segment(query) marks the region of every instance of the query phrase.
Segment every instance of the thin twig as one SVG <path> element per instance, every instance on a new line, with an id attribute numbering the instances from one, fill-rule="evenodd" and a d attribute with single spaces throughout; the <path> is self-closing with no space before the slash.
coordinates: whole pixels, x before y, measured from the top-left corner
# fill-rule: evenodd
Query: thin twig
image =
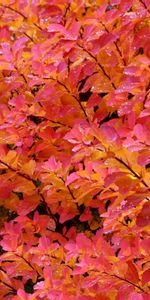
<path id="1" fill-rule="evenodd" d="M 13 8 L 7 5 L 0 4 L 1 7 L 8 9 L 16 13 L 24 18 L 24 20 L 27 20 L 27 18 L 24 14 Z"/>
<path id="2" fill-rule="evenodd" d="M 146 188 L 148 188 L 149 191 L 150 189 L 150 188 L 147 184 L 141 177 L 138 173 L 137 173 L 126 163 L 121 159 L 117 157 L 114 157 L 117 161 L 126 167 L 135 177 L 141 181 Z"/>
<path id="3" fill-rule="evenodd" d="M 146 10 L 150 13 L 150 11 L 147 6 L 145 2 L 143 0 L 139 0 L 140 4 L 141 2 L 142 4 Z"/>
<path id="4" fill-rule="evenodd" d="M 13 287 L 12 286 L 5 282 L 0 279 L 0 283 L 1 283 L 6 286 L 10 289 L 12 290 L 13 294 L 17 295 L 15 294 L 17 294 L 17 290 Z"/>
<path id="5" fill-rule="evenodd" d="M 96 63 L 99 67 L 100 69 L 108 80 L 110 81 L 113 88 L 114 89 L 116 89 L 116 87 L 114 83 L 112 82 L 110 77 L 106 72 L 104 68 L 97 59 L 90 51 L 86 49 L 78 43 L 77 45 L 91 57 Z"/>

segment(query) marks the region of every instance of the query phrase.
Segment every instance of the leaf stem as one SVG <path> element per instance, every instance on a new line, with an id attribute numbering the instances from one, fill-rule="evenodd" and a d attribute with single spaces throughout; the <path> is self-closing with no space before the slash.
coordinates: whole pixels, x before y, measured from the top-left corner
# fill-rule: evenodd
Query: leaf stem
<path id="1" fill-rule="evenodd" d="M 104 272 L 106 275 L 117 278 L 118 279 L 127 283 L 128 283 L 141 291 L 145 293 L 145 290 L 138 285 L 125 278 L 119 276 L 114 274 L 109 274 L 106 272 Z"/>
<path id="2" fill-rule="evenodd" d="M 150 188 L 147 184 L 141 177 L 141 176 L 134 171 L 130 166 L 121 159 L 117 157 L 115 157 L 115 159 L 127 168 L 135 177 L 141 181 L 146 188 L 148 188 L 149 191 L 150 189 Z"/>
<path id="3" fill-rule="evenodd" d="M 7 283 L 3 281 L 0 279 L 0 282 L 4 285 L 8 287 L 8 288 L 12 290 L 13 294 L 17 295 L 15 294 L 17 294 L 17 290 L 13 287 Z"/>
<path id="4" fill-rule="evenodd" d="M 116 89 L 116 87 L 114 83 L 112 82 L 110 77 L 106 72 L 104 68 L 97 59 L 90 51 L 86 49 L 78 43 L 77 45 L 90 56 L 94 59 L 92 60 L 96 60 L 95 61 L 99 67 L 100 69 L 108 80 L 110 81 L 113 88 L 114 89 Z"/>
<path id="5" fill-rule="evenodd" d="M 13 8 L 7 5 L 0 4 L 1 7 L 8 9 L 14 12 L 23 17 L 24 20 L 27 20 L 27 18 L 24 14 Z"/>

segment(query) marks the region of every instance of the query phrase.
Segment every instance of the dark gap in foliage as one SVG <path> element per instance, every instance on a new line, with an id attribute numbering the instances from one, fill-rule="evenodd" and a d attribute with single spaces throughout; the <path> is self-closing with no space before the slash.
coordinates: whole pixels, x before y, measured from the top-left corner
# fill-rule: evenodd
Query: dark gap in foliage
<path id="1" fill-rule="evenodd" d="M 36 209 L 40 215 L 47 215 L 47 208 L 45 203 L 40 203 L 36 208 Z"/>
<path id="2" fill-rule="evenodd" d="M 97 106 L 96 104 L 93 108 L 94 112 L 96 112 L 99 108 L 98 104 Z"/>
<path id="3" fill-rule="evenodd" d="M 82 214 L 83 213 L 85 209 L 85 205 L 84 204 L 80 204 L 82 205 L 78 206 L 79 213 Z"/>
<path id="4" fill-rule="evenodd" d="M 11 144 L 6 144 L 7 148 L 10 150 L 15 150 L 17 148 L 15 144 L 13 143 L 9 143 Z"/>
<path id="5" fill-rule="evenodd" d="M 137 55 L 143 55 L 144 53 L 144 49 L 145 48 L 141 47 L 137 50 Z"/>
<path id="6" fill-rule="evenodd" d="M 89 8 L 90 7 L 85 7 L 84 10 L 85 10 L 82 14 L 82 16 L 85 16 Z"/>
<path id="7" fill-rule="evenodd" d="M 122 248 L 118 248 L 116 252 L 115 251 L 115 255 L 117 258 L 119 253 L 121 249 Z"/>
<path id="8" fill-rule="evenodd" d="M 99 122 L 100 127 L 103 123 L 108 122 L 113 119 L 118 119 L 119 117 L 117 111 L 116 111 L 111 114 L 109 113 L 103 120 L 99 121 Z"/>
<path id="9" fill-rule="evenodd" d="M 102 98 L 103 98 L 107 95 L 109 94 L 107 93 L 98 93 L 98 95 Z"/>
<path id="10" fill-rule="evenodd" d="M 7 172 L 7 170 L 5 169 L 1 169 L 0 171 L 0 175 L 6 174 Z"/>
<path id="11" fill-rule="evenodd" d="M 96 208 L 90 207 L 90 210 L 94 218 L 95 217 L 100 217 L 100 214 L 98 208 Z"/>
<path id="12" fill-rule="evenodd" d="M 27 215 L 28 219 L 29 217 L 32 221 L 34 216 L 34 211 L 32 211 L 28 213 Z"/>
<path id="13" fill-rule="evenodd" d="M 111 203 L 110 199 L 108 199 L 105 204 L 105 210 L 107 211 L 109 206 Z"/>
<path id="14" fill-rule="evenodd" d="M 123 218 L 125 219 L 124 220 L 126 224 L 128 224 L 132 222 L 132 220 L 127 216 Z"/>
<path id="15" fill-rule="evenodd" d="M 96 193 L 93 197 L 94 201 L 97 197 L 98 196 L 101 194 L 101 189 L 100 191 Z"/>
<path id="16" fill-rule="evenodd" d="M 9 211 L 9 215 L 7 219 L 8 222 L 12 220 L 13 220 L 18 217 L 18 214 L 14 211 L 10 212 Z"/>
<path id="17" fill-rule="evenodd" d="M 128 99 L 132 99 L 134 96 L 132 93 L 128 93 Z"/>
<path id="18" fill-rule="evenodd" d="M 39 233 L 34 233 L 34 236 L 40 238 L 41 236 L 41 234 Z"/>
<path id="19" fill-rule="evenodd" d="M 69 175 L 75 172 L 76 172 L 76 170 L 74 166 L 73 168 L 69 170 Z"/>
<path id="20" fill-rule="evenodd" d="M 79 95 L 80 101 L 83 102 L 87 102 L 89 98 L 92 94 L 92 91 L 91 93 L 90 88 L 88 91 L 84 93 L 80 92 Z"/>
<path id="21" fill-rule="evenodd" d="M 146 169 L 150 168 L 150 163 L 148 164 L 146 164 L 145 167 Z"/>
<path id="22" fill-rule="evenodd" d="M 15 195 L 16 193 L 16 196 L 20 199 L 18 200 L 23 200 L 24 198 L 24 196 L 22 192 L 18 192 L 12 191 Z"/>
<path id="23" fill-rule="evenodd" d="M 88 277 L 89 275 L 86 271 L 83 275 L 83 277 Z"/>
<path id="24" fill-rule="evenodd" d="M 37 125 L 43 122 L 44 120 L 45 122 L 45 118 L 43 117 L 31 115 L 29 115 L 28 118 Z"/>
<path id="25" fill-rule="evenodd" d="M 110 11 L 114 8 L 110 3 L 106 8 L 105 12 Z"/>
<path id="26" fill-rule="evenodd" d="M 35 179 L 37 180 L 34 180 L 34 183 L 36 187 L 40 187 L 42 183 L 39 179 Z"/>
<path id="27" fill-rule="evenodd" d="M 34 292 L 34 285 L 32 281 L 32 279 L 28 279 L 24 285 L 24 289 L 26 293 L 33 294 Z"/>
<path id="28" fill-rule="evenodd" d="M 31 93 L 35 96 L 38 91 L 39 91 L 41 87 L 45 85 L 44 83 L 42 84 L 36 85 L 31 89 Z"/>
<path id="29" fill-rule="evenodd" d="M 0 255 L 1 255 L 5 253 L 7 253 L 7 251 L 3 250 L 2 246 L 0 244 Z M 0 238 L 0 240 L 1 240 L 1 239 Z"/>

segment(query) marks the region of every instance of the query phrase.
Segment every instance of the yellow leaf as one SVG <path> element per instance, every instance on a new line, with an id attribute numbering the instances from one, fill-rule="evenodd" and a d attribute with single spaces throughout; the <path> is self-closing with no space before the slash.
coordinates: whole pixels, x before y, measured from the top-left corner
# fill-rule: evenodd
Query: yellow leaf
<path id="1" fill-rule="evenodd" d="M 32 176 L 34 174 L 36 166 L 36 162 L 34 160 L 30 160 L 30 161 L 22 166 L 21 171 L 22 171 L 26 174 L 30 176 Z"/>
<path id="2" fill-rule="evenodd" d="M 17 167 L 18 160 L 18 156 L 15 150 L 10 150 L 4 158 L 3 161 L 12 167 L 15 168 Z"/>

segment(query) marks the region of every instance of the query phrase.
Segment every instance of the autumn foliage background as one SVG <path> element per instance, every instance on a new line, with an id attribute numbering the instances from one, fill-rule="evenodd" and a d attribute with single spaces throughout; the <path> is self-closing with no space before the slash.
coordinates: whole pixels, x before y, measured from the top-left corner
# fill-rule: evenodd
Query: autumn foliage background
<path id="1" fill-rule="evenodd" d="M 0 0 L 0 299 L 31 300 L 149 300 L 150 278 L 150 201 L 150 98 L 149 94 L 150 82 L 150 0 L 144 0 L 19 0 Z"/>

